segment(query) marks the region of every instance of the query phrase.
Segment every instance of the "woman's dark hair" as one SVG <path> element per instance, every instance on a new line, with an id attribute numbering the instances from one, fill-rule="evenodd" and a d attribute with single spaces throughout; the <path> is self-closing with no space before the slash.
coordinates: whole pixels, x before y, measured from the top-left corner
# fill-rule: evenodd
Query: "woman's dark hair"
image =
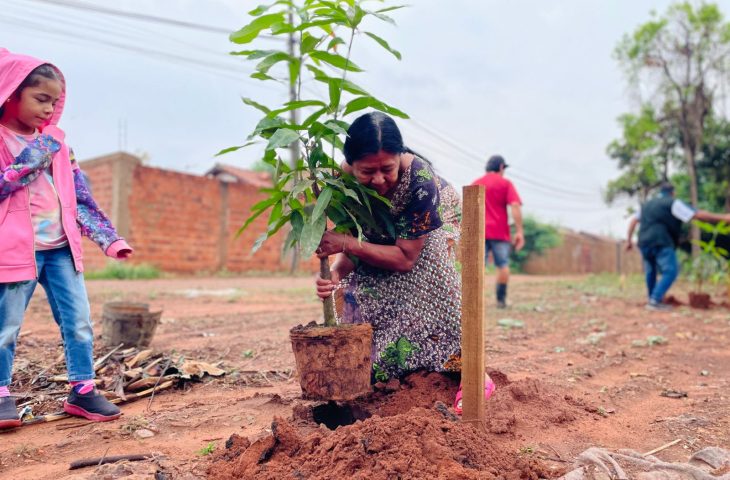
<path id="1" fill-rule="evenodd" d="M 391 154 L 410 153 L 431 164 L 429 160 L 404 145 L 400 131 L 395 122 L 390 116 L 378 111 L 373 111 L 357 118 L 351 125 L 347 131 L 348 135 L 344 145 L 344 153 L 346 162 L 350 165 L 366 156 L 376 154 L 382 150 Z"/>
<path id="2" fill-rule="evenodd" d="M 401 134 L 394 120 L 386 114 L 377 111 L 365 114 L 357 118 L 350 126 L 344 146 L 344 153 L 346 161 L 350 165 L 354 162 L 366 156 L 376 154 L 382 150 L 391 154 L 399 154 L 405 151 Z"/>
<path id="3" fill-rule="evenodd" d="M 43 80 L 55 80 L 63 83 L 62 77 L 56 68 L 50 64 L 42 64 L 31 71 L 29 75 L 23 80 L 13 94 L 17 98 L 19 98 L 21 93 L 25 88 L 37 86 Z M 4 107 L 0 107 L 0 117 L 4 112 Z"/>

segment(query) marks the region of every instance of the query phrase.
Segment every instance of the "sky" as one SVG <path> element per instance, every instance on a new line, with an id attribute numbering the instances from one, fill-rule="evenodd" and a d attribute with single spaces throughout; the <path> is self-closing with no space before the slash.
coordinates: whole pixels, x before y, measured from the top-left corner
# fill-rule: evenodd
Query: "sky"
<path id="1" fill-rule="evenodd" d="M 583 0 L 410 0 L 410 7 L 392 12 L 398 26 L 375 21 L 364 24 L 365 29 L 382 36 L 403 55 L 400 62 L 362 34 L 355 39 L 352 59 L 367 72 L 351 78 L 371 93 L 408 113 L 411 120 L 397 120 L 407 145 L 432 161 L 440 175 L 461 188 L 483 174 L 487 157 L 500 153 L 510 166 L 506 172 L 522 197 L 525 212 L 539 219 L 576 230 L 623 237 L 626 227 L 626 212 L 632 201 L 624 200 L 609 208 L 601 199 L 606 183 L 620 173 L 605 152 L 607 145 L 621 134 L 615 118 L 637 108 L 613 51 L 622 37 L 650 18 L 650 10 L 664 12 L 671 1 L 654 0 L 587 1 Z M 247 13 L 264 0 L 0 0 L 0 46 L 55 63 L 66 76 L 68 95 L 62 126 L 80 161 L 121 150 L 145 156 L 147 165 L 201 175 L 218 161 L 247 168 L 260 158 L 263 147 L 255 146 L 216 158 L 219 149 L 242 144 L 261 116 L 258 111 L 243 104 L 240 97 L 251 97 L 273 107 L 287 100 L 287 87 L 247 78 L 254 66 L 228 54 L 239 47 L 229 42 L 226 33 L 249 23 Z M 214 27 L 211 32 L 101 13 L 94 6 Z M 326 90 L 314 82 L 306 82 L 304 96 L 326 98 Z M 730 0 L 717 1 L 722 11 L 730 14 Z M 257 45 L 266 49 L 280 46 L 270 39 Z"/>

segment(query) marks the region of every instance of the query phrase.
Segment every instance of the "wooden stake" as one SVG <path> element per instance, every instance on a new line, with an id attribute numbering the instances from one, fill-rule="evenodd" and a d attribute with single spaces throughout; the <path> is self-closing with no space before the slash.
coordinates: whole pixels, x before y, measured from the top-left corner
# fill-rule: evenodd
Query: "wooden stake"
<path id="1" fill-rule="evenodd" d="M 462 331 L 462 420 L 469 422 L 483 422 L 485 418 L 485 401 L 484 397 L 485 379 L 484 375 L 485 363 L 485 326 L 486 322 L 484 298 L 484 268 L 485 192 L 483 186 L 465 186 L 463 190 L 463 212 L 461 237 L 462 287 L 462 315 L 461 319 Z"/>

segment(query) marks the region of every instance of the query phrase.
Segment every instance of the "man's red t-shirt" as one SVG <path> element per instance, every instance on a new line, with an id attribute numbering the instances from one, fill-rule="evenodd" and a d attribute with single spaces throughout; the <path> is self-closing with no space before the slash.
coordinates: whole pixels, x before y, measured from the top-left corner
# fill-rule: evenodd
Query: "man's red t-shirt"
<path id="1" fill-rule="evenodd" d="M 498 173 L 490 172 L 471 183 L 474 185 L 483 185 L 485 188 L 485 239 L 505 241 L 510 241 L 510 232 L 507 206 L 513 204 L 522 204 L 521 200 L 513 184 Z"/>

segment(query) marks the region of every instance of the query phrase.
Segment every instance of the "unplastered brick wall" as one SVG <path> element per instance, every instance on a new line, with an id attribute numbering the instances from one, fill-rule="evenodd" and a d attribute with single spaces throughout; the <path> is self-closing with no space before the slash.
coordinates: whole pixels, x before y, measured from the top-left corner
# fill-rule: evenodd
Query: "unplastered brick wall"
<path id="1" fill-rule="evenodd" d="M 642 267 L 640 254 L 635 250 L 626 253 L 623 242 L 612 239 L 568 231 L 561 232 L 562 240 L 560 245 L 544 252 L 540 255 L 530 256 L 523 269 L 525 273 L 545 275 L 577 274 L 594 273 L 612 273 L 629 274 L 641 272 Z"/>
<path id="2" fill-rule="evenodd" d="M 94 195 L 100 205 L 119 228 L 120 232 L 136 250 L 131 262 L 152 264 L 165 271 L 185 273 L 211 273 L 219 271 L 241 272 L 252 271 L 267 272 L 287 271 L 290 263 L 281 260 L 281 249 L 285 231 L 266 242 L 257 253 L 251 256 L 251 246 L 266 227 L 266 216 L 261 216 L 242 234 L 236 238 L 236 233 L 250 213 L 251 206 L 265 198 L 257 187 L 223 182 L 213 179 L 145 166 L 135 157 L 124 154 L 115 154 L 80 164 L 91 180 Z M 84 246 L 87 269 L 101 269 L 108 262 L 94 245 L 87 241 Z M 315 260 L 303 262 L 301 269 L 314 272 L 318 264 Z"/>

